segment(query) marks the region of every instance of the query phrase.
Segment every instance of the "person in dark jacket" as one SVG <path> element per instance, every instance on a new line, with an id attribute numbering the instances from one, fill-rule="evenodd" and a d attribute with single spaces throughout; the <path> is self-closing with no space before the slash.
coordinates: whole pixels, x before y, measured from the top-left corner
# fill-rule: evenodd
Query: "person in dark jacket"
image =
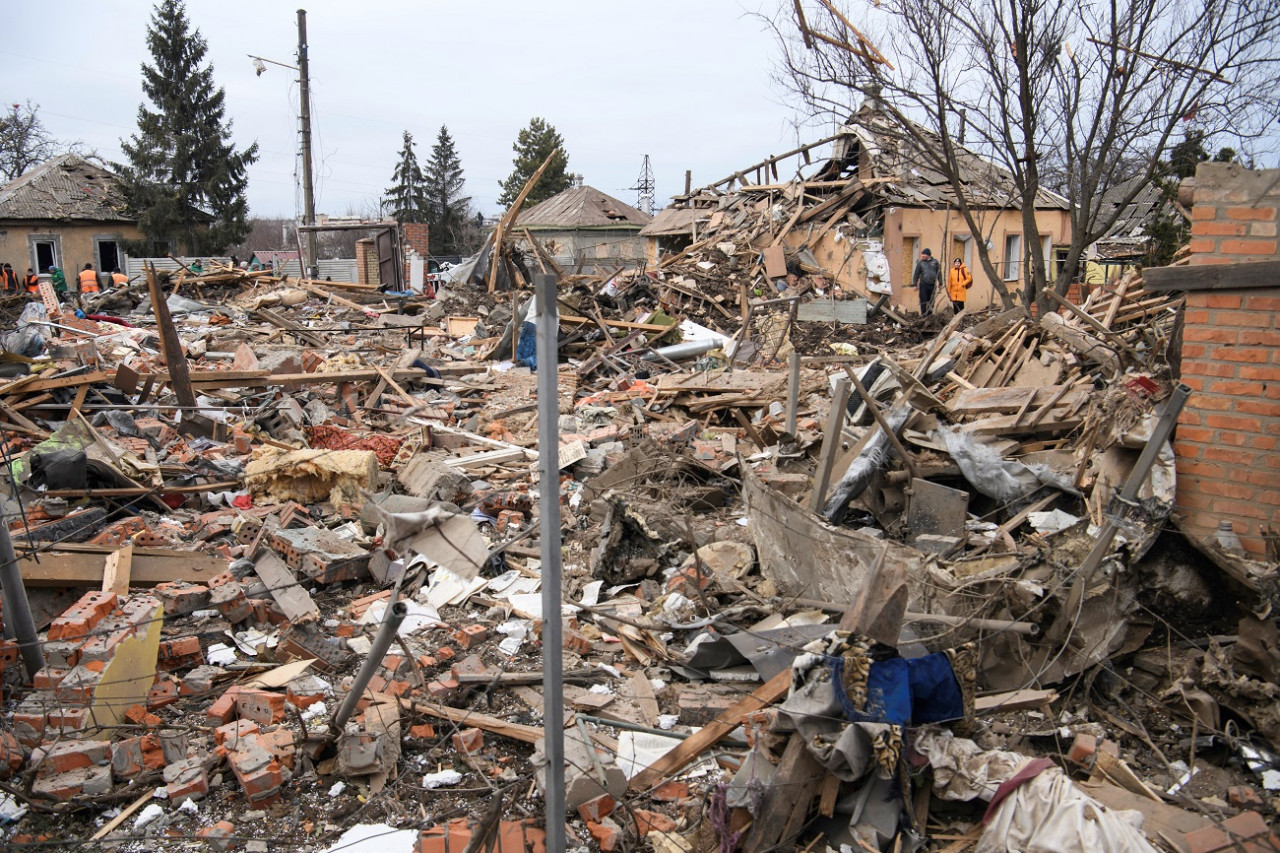
<path id="1" fill-rule="evenodd" d="M 919 288 L 920 309 L 922 317 L 930 316 L 932 312 L 935 290 L 940 278 L 940 263 L 932 257 L 931 249 L 924 248 L 914 267 L 911 286 Z"/>

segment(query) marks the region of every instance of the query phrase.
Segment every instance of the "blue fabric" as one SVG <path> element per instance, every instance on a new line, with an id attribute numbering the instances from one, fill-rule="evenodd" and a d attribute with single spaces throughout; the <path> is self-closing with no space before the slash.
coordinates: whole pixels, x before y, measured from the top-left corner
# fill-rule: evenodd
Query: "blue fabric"
<path id="1" fill-rule="evenodd" d="M 872 662 L 868 676 L 866 708 L 862 710 L 855 708 L 844 688 L 843 676 L 845 660 L 839 657 L 830 658 L 832 683 L 838 700 L 847 719 L 857 722 L 872 722 L 908 726 L 964 718 L 964 710 L 960 687 L 945 653 L 935 653 L 920 658 L 910 659 L 896 658 Z"/>
<path id="2" fill-rule="evenodd" d="M 531 322 L 524 322 L 522 325 L 516 354 L 517 358 L 517 364 L 525 365 L 536 371 L 537 365 L 536 324 Z"/>
<path id="3" fill-rule="evenodd" d="M 910 688 L 907 661 L 900 657 L 871 663 L 867 686 L 867 700 L 865 712 L 873 721 L 903 726 L 910 725 L 912 718 L 912 692 Z"/>
<path id="4" fill-rule="evenodd" d="M 948 657 L 945 653 L 936 653 L 907 661 L 912 707 L 912 722 L 916 725 L 964 718 L 964 706 L 960 687 Z"/>

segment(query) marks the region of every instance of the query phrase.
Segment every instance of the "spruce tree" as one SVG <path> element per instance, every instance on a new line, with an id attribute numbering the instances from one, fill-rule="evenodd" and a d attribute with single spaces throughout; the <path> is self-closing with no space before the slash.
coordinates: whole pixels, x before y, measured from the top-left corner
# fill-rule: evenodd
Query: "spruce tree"
<path id="1" fill-rule="evenodd" d="M 242 240 L 248 232 L 247 167 L 258 160 L 257 142 L 238 152 L 231 139 L 232 121 L 225 116 L 225 91 L 214 84 L 212 64 L 203 63 L 208 45 L 198 30 L 191 29 L 182 0 L 160 0 L 154 8 L 146 39 L 154 64 L 143 66 L 142 90 L 155 109 L 139 105 L 137 132 L 121 145 L 129 163 L 116 165 L 126 202 L 137 216 L 151 252 L 180 251 L 194 255 L 215 254 Z"/>
<path id="2" fill-rule="evenodd" d="M 403 145 L 392 178 L 393 184 L 385 192 L 391 215 L 399 224 L 429 222 L 429 217 L 424 176 L 416 155 L 412 134 L 406 130 L 403 134 Z"/>
<path id="3" fill-rule="evenodd" d="M 513 171 L 505 181 L 500 182 L 503 191 L 499 201 L 500 205 L 510 207 L 525 184 L 553 151 L 558 152 L 526 199 L 526 205 L 535 204 L 570 188 L 577 177 L 567 172 L 568 157 L 563 148 L 563 139 L 553 126 L 539 116 L 530 120 L 529 126 L 521 130 L 512 148 L 516 152 Z"/>
<path id="4" fill-rule="evenodd" d="M 468 217 L 469 199 L 461 196 L 464 183 L 463 171 L 454 141 L 448 131 L 447 126 L 442 125 L 425 170 L 426 195 L 431 225 L 429 240 L 432 254 L 447 255 L 460 253 L 462 231 Z"/>

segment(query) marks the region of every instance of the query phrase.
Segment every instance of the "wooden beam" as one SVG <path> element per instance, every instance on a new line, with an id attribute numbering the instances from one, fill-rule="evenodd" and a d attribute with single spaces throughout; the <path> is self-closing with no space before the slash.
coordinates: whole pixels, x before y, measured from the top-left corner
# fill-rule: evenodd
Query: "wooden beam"
<path id="1" fill-rule="evenodd" d="M 629 790 L 634 792 L 646 790 L 661 780 L 678 772 L 742 723 L 742 716 L 766 707 L 784 696 L 790 688 L 792 672 L 788 669 L 780 673 L 720 714 L 700 730 L 666 753 L 653 764 L 638 773 L 629 783 Z"/>
<path id="2" fill-rule="evenodd" d="M 560 149 L 551 152 L 526 183 L 494 230 L 492 247 L 487 274 L 487 290 L 492 293 L 496 289 L 498 264 L 503 244 L 507 238 L 526 199 Z"/>
<path id="3" fill-rule="evenodd" d="M 1280 260 L 1194 266 L 1178 266 L 1147 268 L 1143 270 L 1143 289 L 1149 291 L 1243 289 L 1275 286 L 1280 277 Z"/>
<path id="4" fill-rule="evenodd" d="M 110 547 L 58 545 L 56 550 L 40 553 L 38 563 L 25 543 L 14 542 L 19 554 L 19 567 L 25 584 L 35 587 L 83 586 L 101 588 L 104 582 L 107 558 L 114 551 Z M 129 583 L 133 586 L 154 586 L 160 583 L 177 580 L 204 582 L 226 570 L 226 560 L 219 555 L 198 551 L 134 548 L 131 561 Z"/>
<path id="5" fill-rule="evenodd" d="M 532 726 L 509 722 L 496 717 L 472 711 L 421 701 L 413 701 L 400 699 L 402 708 L 411 711 L 450 721 L 461 725 L 478 728 L 482 730 L 533 745 L 545 736 L 543 727 Z"/>
<path id="6" fill-rule="evenodd" d="M 165 361 L 170 377 L 170 383 L 180 405 L 194 409 L 197 405 L 195 395 L 189 377 L 189 367 L 163 293 L 158 281 L 153 265 L 148 264 L 146 275 L 153 312 L 157 323 Z"/>

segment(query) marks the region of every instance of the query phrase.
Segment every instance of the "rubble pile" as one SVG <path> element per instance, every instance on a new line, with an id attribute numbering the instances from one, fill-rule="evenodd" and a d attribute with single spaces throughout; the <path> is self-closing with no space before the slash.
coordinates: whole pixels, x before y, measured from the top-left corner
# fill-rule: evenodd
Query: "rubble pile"
<path id="1" fill-rule="evenodd" d="M 28 680 L 17 639 L 1 645 L 0 831 L 11 846 L 97 839 L 162 848 L 262 849 L 272 840 L 319 852 L 374 837 L 389 850 L 541 850 L 545 847 L 542 656 L 564 654 L 567 826 L 574 846 L 602 850 L 1151 850 L 1267 849 L 1280 786 L 1280 675 L 1277 671 L 1276 565 L 1247 558 L 1225 541 L 1189 545 L 1169 527 L 1176 483 L 1168 434 L 1186 392 L 1170 367 L 1182 297 L 1144 290 L 1139 272 L 1036 318 L 1022 309 L 911 322 L 880 306 L 871 324 L 802 319 L 804 304 L 835 304 L 832 285 L 796 251 L 778 276 L 761 237 L 857 216 L 858 179 L 835 176 L 788 208 L 736 193 L 705 236 L 658 270 L 583 277 L 537 263 L 560 279 L 559 447 L 538 439 L 535 375 L 513 359 L 530 294 L 456 281 L 430 299 L 220 267 L 109 292 L 77 317 L 50 295 L 23 308 L 0 389 L 9 530 L 40 637 L 40 669 Z M 539 531 L 538 454 L 556 451 L 562 478 L 564 649 L 543 648 Z"/>

